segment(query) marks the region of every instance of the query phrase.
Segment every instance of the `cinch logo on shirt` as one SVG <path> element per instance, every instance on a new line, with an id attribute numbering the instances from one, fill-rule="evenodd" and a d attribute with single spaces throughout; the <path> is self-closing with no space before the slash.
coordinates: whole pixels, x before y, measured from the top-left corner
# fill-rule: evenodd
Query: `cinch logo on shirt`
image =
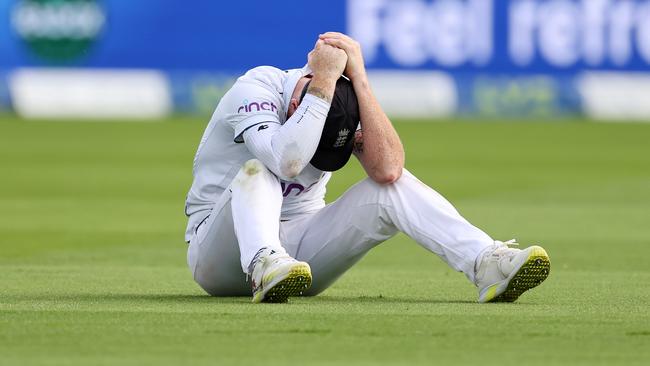
<path id="1" fill-rule="evenodd" d="M 277 112 L 277 108 L 275 104 L 271 102 L 263 102 L 259 103 L 257 102 L 253 102 L 249 103 L 248 100 L 244 100 L 243 105 L 238 108 L 237 113 L 245 112 L 260 111 L 260 110 Z"/>

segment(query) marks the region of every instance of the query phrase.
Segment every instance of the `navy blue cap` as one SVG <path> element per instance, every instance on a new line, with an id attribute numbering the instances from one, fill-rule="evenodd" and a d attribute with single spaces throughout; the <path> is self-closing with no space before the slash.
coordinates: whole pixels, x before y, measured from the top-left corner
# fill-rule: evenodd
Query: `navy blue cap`
<path id="1" fill-rule="evenodd" d="M 350 160 L 354 145 L 354 136 L 359 124 L 360 116 L 357 97 L 351 82 L 346 77 L 342 77 L 337 80 L 334 96 L 330 107 L 316 152 L 310 161 L 311 165 L 322 171 L 335 171 L 340 169 Z M 309 85 L 309 82 L 304 88 L 302 93 L 301 100 L 305 95 Z"/>

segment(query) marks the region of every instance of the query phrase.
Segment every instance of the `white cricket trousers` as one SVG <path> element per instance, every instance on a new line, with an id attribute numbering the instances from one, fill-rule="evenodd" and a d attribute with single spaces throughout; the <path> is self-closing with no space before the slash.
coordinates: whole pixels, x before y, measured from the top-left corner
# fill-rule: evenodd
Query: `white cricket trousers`
<path id="1" fill-rule="evenodd" d="M 191 239 L 188 251 L 188 264 L 197 283 L 208 293 L 214 296 L 243 296 L 251 294 L 251 287 L 246 278 L 247 267 L 255 254 L 262 247 L 282 246 L 293 258 L 310 263 L 314 283 L 306 295 L 315 295 L 322 292 L 374 247 L 401 231 L 425 248 L 436 254 L 452 268 L 464 273 L 473 284 L 475 259 L 483 250 L 495 242 L 488 235 L 465 220 L 446 199 L 405 170 L 400 178 L 392 184 L 381 185 L 367 178 L 353 186 L 334 202 L 315 212 L 300 215 L 287 221 L 280 222 L 282 194 L 278 178 L 257 160 L 250 160 L 242 168 L 231 185 L 215 204 L 210 214 L 197 229 Z"/>

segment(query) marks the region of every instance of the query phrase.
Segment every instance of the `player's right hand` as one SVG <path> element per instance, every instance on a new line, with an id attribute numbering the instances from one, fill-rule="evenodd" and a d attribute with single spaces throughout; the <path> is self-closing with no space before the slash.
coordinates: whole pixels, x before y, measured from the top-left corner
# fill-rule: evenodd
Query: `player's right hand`
<path id="1" fill-rule="evenodd" d="M 324 77 L 336 81 L 343 73 L 347 63 L 348 57 L 345 51 L 336 47 L 325 44 L 322 40 L 318 40 L 313 50 L 308 55 L 308 64 L 315 76 Z"/>

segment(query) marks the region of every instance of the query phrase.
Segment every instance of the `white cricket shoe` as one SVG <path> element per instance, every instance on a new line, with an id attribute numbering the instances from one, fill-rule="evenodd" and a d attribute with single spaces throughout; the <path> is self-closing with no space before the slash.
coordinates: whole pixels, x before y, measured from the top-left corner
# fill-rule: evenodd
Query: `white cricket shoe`
<path id="1" fill-rule="evenodd" d="M 477 258 L 475 267 L 476 271 L 476 278 L 475 283 L 479 290 L 479 302 L 513 302 L 524 292 L 540 284 L 548 277 L 550 268 L 550 260 L 545 250 L 539 246 L 532 246 L 522 250 L 512 248 L 508 245 L 518 245 L 514 239 L 506 242 L 496 241 L 494 245 L 488 248 Z"/>
<path id="2" fill-rule="evenodd" d="M 261 248 L 250 263 L 248 274 L 252 279 L 253 303 L 267 302 L 278 303 L 287 302 L 290 296 L 299 296 L 311 286 L 312 279 L 310 265 L 305 262 L 298 261 L 287 254 L 283 249 L 273 248 Z"/>

